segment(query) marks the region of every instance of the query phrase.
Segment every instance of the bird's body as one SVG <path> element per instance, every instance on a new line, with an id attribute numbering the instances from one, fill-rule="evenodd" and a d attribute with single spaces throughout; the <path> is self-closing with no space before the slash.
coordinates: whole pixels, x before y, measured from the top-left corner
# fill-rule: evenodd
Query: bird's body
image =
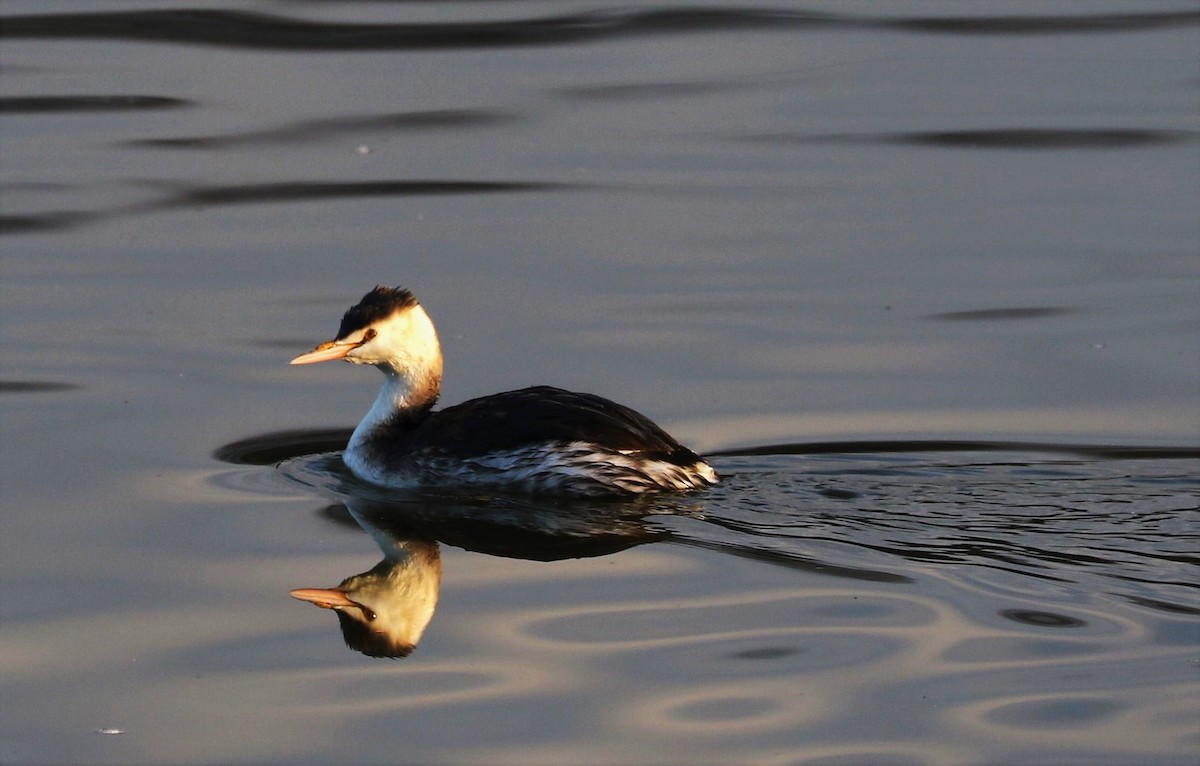
<path id="1" fill-rule="evenodd" d="M 585 494 L 636 493 L 666 489 L 692 489 L 698 485 L 692 469 L 701 459 L 639 413 L 597 396 L 543 386 L 491 395 L 429 413 L 414 421 L 402 416 L 363 432 L 346 453 L 346 462 L 359 477 L 384 486 L 442 485 L 505 487 L 539 493 Z"/>
<path id="2" fill-rule="evenodd" d="M 376 485 L 397 488 L 456 486 L 581 496 L 630 495 L 669 490 L 690 490 L 712 485 L 718 480 L 713 468 L 639 412 L 601 397 L 541 385 L 479 398 L 440 410 L 433 409 L 440 390 L 442 358 L 435 330 L 426 313 L 406 289 L 377 287 L 346 313 L 337 338 L 293 360 L 294 365 L 338 359 L 375 365 L 387 378 L 377 400 L 354 433 L 342 458 L 356 476 Z"/>

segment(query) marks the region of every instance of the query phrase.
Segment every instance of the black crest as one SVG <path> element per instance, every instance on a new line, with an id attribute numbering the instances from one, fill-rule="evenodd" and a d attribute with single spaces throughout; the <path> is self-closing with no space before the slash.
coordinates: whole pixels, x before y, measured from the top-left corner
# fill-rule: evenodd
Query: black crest
<path id="1" fill-rule="evenodd" d="M 385 319 L 397 311 L 418 305 L 417 300 L 409 290 L 399 287 L 393 288 L 380 285 L 369 292 L 354 306 L 344 314 L 336 339 L 340 339 L 375 322 Z"/>

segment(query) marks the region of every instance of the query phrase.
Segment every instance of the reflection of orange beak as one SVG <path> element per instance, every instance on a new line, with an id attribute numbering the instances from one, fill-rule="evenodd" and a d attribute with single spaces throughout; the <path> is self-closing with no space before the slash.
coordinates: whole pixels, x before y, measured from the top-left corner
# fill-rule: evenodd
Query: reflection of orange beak
<path id="1" fill-rule="evenodd" d="M 358 344 L 346 343 L 338 343 L 334 341 L 330 341 L 321 344 L 311 351 L 296 357 L 289 362 L 293 365 L 300 365 L 342 359 L 355 348 Z"/>
<path id="2" fill-rule="evenodd" d="M 344 607 L 356 606 L 355 602 L 347 598 L 346 593 L 342 590 L 336 588 L 330 589 L 304 588 L 290 591 L 290 595 L 297 599 L 315 604 L 320 607 L 329 609 Z"/>

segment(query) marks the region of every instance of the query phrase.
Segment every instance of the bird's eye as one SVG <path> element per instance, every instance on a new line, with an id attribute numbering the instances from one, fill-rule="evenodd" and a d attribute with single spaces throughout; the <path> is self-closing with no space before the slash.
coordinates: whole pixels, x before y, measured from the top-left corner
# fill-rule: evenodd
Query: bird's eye
<path id="1" fill-rule="evenodd" d="M 362 337 L 358 342 L 354 344 L 356 348 L 361 346 L 371 341 L 377 335 L 377 331 L 373 328 L 368 328 L 363 333 Z"/>
<path id="2" fill-rule="evenodd" d="M 359 605 L 365 619 L 369 622 L 374 621 L 377 617 L 376 613 L 372 610 L 364 606 Z"/>

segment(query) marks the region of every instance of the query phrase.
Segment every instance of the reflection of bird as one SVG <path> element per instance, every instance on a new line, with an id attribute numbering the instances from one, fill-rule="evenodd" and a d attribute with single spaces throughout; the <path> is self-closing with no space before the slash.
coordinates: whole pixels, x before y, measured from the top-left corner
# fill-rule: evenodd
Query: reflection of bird
<path id="1" fill-rule="evenodd" d="M 431 618 L 437 603 L 441 576 L 440 554 L 436 543 L 413 538 L 403 539 L 388 536 L 382 531 L 367 527 L 386 554 L 384 560 L 367 572 L 346 578 L 338 587 L 329 589 L 307 588 L 290 591 L 293 597 L 336 612 L 347 646 L 372 657 L 404 657 L 412 652 Z"/>
<path id="2" fill-rule="evenodd" d="M 291 591 L 292 597 L 335 611 L 347 645 L 356 650 L 374 657 L 403 657 L 412 652 L 432 617 L 438 601 L 442 567 L 438 542 L 491 555 L 543 561 L 606 555 L 666 536 L 647 527 L 643 519 L 649 512 L 682 513 L 684 500 L 676 496 L 658 499 L 654 504 L 575 500 L 565 505 L 556 499 L 538 499 L 507 495 L 488 497 L 458 493 L 449 498 L 427 497 L 391 502 L 342 495 L 340 503 L 324 508 L 321 515 L 338 523 L 356 525 L 370 535 L 384 555 L 384 559 L 367 572 L 346 578 L 336 588 L 304 588 Z"/>
<path id="3" fill-rule="evenodd" d="M 667 490 L 689 490 L 714 484 L 718 478 L 713 468 L 640 413 L 600 397 L 548 387 L 526 388 L 476 399 L 438 411 L 431 410 L 439 395 L 443 363 L 438 339 L 431 320 L 407 289 L 376 287 L 344 315 L 337 337 L 292 360 L 292 364 L 306 364 L 338 359 L 377 366 L 387 377 L 377 400 L 354 433 L 344 454 L 345 463 L 358 477 L 383 487 L 464 486 L 507 488 L 531 492 L 587 496 L 626 495 Z"/>

